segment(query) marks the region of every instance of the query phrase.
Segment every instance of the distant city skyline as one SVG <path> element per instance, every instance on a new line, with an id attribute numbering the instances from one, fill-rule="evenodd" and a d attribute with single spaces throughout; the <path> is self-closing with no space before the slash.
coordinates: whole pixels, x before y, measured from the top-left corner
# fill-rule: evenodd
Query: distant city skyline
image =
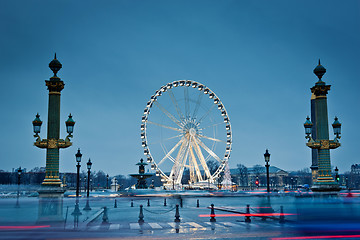
<path id="1" fill-rule="evenodd" d="M 235 168 L 238 163 L 246 166 L 265 165 L 263 154 L 267 148 L 271 154 L 270 165 L 289 171 L 311 167 L 311 150 L 307 147 L 303 124 L 310 113 L 310 89 L 318 79 L 312 72 L 320 57 L 322 65 L 328 70 L 322 79 L 331 86 L 328 96 L 329 124 L 337 115 L 342 125 L 341 147 L 331 152 L 331 164 L 339 168 L 340 172 L 349 171 L 352 164 L 360 163 L 357 153 L 360 145 L 360 109 L 357 105 L 360 101 L 358 74 L 360 49 L 360 3 L 356 1 L 292 1 L 187 1 L 173 2 L 157 1 L 110 1 L 105 3 L 96 1 L 60 2 L 37 1 L 36 4 L 26 1 L 3 1 L 0 5 L 0 23 L 2 35 L 0 42 L 0 77 L 2 85 L 0 92 L 0 105 L 2 112 L 0 150 L 1 169 L 9 171 L 20 166 L 29 169 L 45 165 L 45 150 L 33 146 L 32 120 L 38 112 L 43 122 L 40 137 L 46 138 L 48 95 L 45 83 L 53 74 L 47 66 L 57 52 L 57 59 L 64 65 L 57 75 L 66 83 L 61 96 L 61 138 L 66 137 L 65 122 L 70 112 L 76 122 L 74 130 L 73 147 L 60 150 L 60 172 L 76 172 L 75 154 L 79 147 L 83 155 L 82 170 L 86 170 L 86 161 L 91 158 L 93 171 L 102 170 L 110 175 L 136 173 L 139 159 L 144 158 L 140 135 L 141 118 L 147 101 L 161 86 L 173 81 L 187 79 L 203 83 L 216 93 L 226 107 L 232 126 L 233 142 L 229 168 Z M 330 125 L 330 139 L 335 138 Z"/>

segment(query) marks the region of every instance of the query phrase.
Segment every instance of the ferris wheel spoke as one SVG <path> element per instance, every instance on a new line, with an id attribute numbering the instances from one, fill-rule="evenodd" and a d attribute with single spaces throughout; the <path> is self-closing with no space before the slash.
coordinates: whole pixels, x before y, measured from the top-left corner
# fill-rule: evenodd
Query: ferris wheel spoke
<path id="1" fill-rule="evenodd" d="M 187 145 L 184 157 L 183 156 L 182 161 L 179 171 L 178 169 L 178 174 L 176 182 L 176 184 L 180 184 L 181 182 L 181 181 L 183 174 L 185 165 L 189 156 L 189 148 L 190 142 L 188 142 Z"/>
<path id="2" fill-rule="evenodd" d="M 209 109 L 197 122 L 199 123 L 210 114 L 210 112 L 214 109 L 216 105 L 214 103 Z"/>
<path id="3" fill-rule="evenodd" d="M 170 150 L 158 164 L 159 165 L 161 165 L 164 161 L 164 160 L 168 158 L 169 159 L 175 163 L 175 160 L 171 157 L 170 157 L 171 155 L 178 147 L 185 139 L 183 138 Z"/>
<path id="4" fill-rule="evenodd" d="M 208 137 L 204 135 L 198 135 L 198 137 L 203 138 L 214 141 L 218 142 L 222 142 L 225 143 L 227 142 L 219 139 Z"/>
<path id="5" fill-rule="evenodd" d="M 207 177 L 209 179 L 211 175 L 207 165 L 206 162 L 206 161 L 199 146 L 196 142 L 197 141 L 193 141 L 193 146 L 198 157 L 202 166 Z"/>
<path id="6" fill-rule="evenodd" d="M 152 143 L 147 144 L 150 146 L 153 145 L 157 145 L 162 143 L 163 142 L 169 141 L 169 140 L 181 137 L 183 135 L 182 134 L 174 136 L 164 139 L 163 139 L 159 141 Z"/>
<path id="7" fill-rule="evenodd" d="M 198 138 L 198 142 L 201 147 L 206 151 L 215 159 L 221 163 L 223 161 L 210 149 L 199 139 Z"/>
<path id="8" fill-rule="evenodd" d="M 217 123 L 201 128 L 199 129 L 202 130 L 213 127 L 218 125 L 225 124 L 224 122 L 219 122 L 221 123 Z"/>
<path id="9" fill-rule="evenodd" d="M 174 175 L 176 179 L 176 176 L 179 163 L 180 160 L 184 150 L 184 146 L 186 145 L 186 141 L 184 137 L 183 140 L 181 143 L 181 145 L 177 154 L 174 164 L 170 173 L 170 176 L 168 177 L 172 177 L 172 175 Z"/>
<path id="10" fill-rule="evenodd" d="M 203 181 L 202 177 L 201 172 L 197 163 L 196 158 L 193 151 L 193 147 L 191 145 L 190 148 L 190 153 L 191 155 L 192 163 L 194 166 L 198 180 L 201 181 Z"/>
<path id="11" fill-rule="evenodd" d="M 188 89 L 186 86 L 184 89 L 185 106 L 185 116 L 186 118 L 190 118 L 190 113 L 189 98 Z"/>
<path id="12" fill-rule="evenodd" d="M 200 90 L 198 93 L 199 94 L 198 97 L 195 108 L 193 114 L 192 118 L 194 118 L 195 120 L 198 110 L 199 109 L 203 94 Z"/>
<path id="13" fill-rule="evenodd" d="M 181 120 L 184 119 L 184 115 L 183 115 L 176 99 L 171 89 L 169 89 L 168 92 L 171 99 L 174 105 L 178 115 Z"/>
<path id="14" fill-rule="evenodd" d="M 159 103 L 157 101 L 153 103 L 168 117 L 176 124 L 180 127 L 181 127 L 180 121 L 177 119 L 170 113 Z"/>
<path id="15" fill-rule="evenodd" d="M 180 132 L 183 130 L 180 129 L 165 125 L 157 123 L 151 121 L 147 121 L 147 123 L 148 123 L 159 126 L 161 127 L 170 129 L 176 131 Z"/>

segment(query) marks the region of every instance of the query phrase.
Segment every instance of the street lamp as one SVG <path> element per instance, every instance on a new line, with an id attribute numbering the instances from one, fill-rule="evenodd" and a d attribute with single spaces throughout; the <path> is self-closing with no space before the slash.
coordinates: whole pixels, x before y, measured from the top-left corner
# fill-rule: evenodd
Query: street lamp
<path id="1" fill-rule="evenodd" d="M 90 159 L 89 159 L 87 163 L 87 167 L 88 171 L 87 170 L 88 175 L 87 188 L 87 197 L 89 197 L 89 191 L 90 177 L 92 163 Z"/>
<path id="2" fill-rule="evenodd" d="M 334 133 L 335 136 L 336 134 L 335 140 L 339 139 L 341 138 L 340 133 L 341 135 L 341 123 L 339 122 L 337 117 L 335 115 L 334 121 L 332 125 Z"/>
<path id="3" fill-rule="evenodd" d="M 80 151 L 80 148 L 79 148 L 77 153 L 75 154 L 77 165 L 76 164 L 77 170 L 77 177 L 76 192 L 76 198 L 80 197 L 79 196 L 79 190 L 80 174 L 80 169 L 81 165 L 80 164 L 82 155 Z"/>
<path id="4" fill-rule="evenodd" d="M 91 210 L 91 209 L 89 205 L 89 194 L 90 180 L 90 176 L 92 163 L 90 159 L 89 159 L 87 163 L 87 170 L 88 168 L 87 175 L 88 173 L 87 182 L 87 200 L 86 205 L 83 210 Z"/>
<path id="5" fill-rule="evenodd" d="M 106 182 L 107 180 L 106 185 L 106 189 L 109 189 L 109 176 L 107 173 L 106 178 Z"/>
<path id="6" fill-rule="evenodd" d="M 264 155 L 265 160 L 266 164 L 265 163 L 267 178 L 267 192 L 270 193 L 269 178 L 269 170 L 270 152 L 269 154 L 268 149 L 266 149 L 266 151 Z"/>
<path id="7" fill-rule="evenodd" d="M 313 124 L 310 119 L 309 116 L 307 116 L 306 121 L 304 124 L 305 132 L 306 136 L 305 138 L 310 140 L 308 141 L 312 140 L 311 136 L 312 128 Z"/>
<path id="8" fill-rule="evenodd" d="M 339 171 L 337 167 L 335 169 L 335 179 L 338 183 L 340 179 L 338 172 Z"/>
<path id="9" fill-rule="evenodd" d="M 17 195 L 17 199 L 15 207 L 19 208 L 20 207 L 19 202 L 19 194 L 21 179 L 22 170 L 20 166 L 17 171 L 17 177 L 18 183 L 17 181 L 18 186 Z"/>
<path id="10" fill-rule="evenodd" d="M 116 193 L 117 189 L 117 180 L 115 176 L 114 178 L 114 186 L 115 188 L 114 190 Z"/>

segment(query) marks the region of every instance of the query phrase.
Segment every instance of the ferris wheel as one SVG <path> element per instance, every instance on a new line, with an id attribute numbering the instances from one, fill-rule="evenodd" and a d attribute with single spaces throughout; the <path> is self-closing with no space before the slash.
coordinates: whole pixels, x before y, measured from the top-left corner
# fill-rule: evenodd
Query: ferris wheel
<path id="1" fill-rule="evenodd" d="M 181 80 L 172 82 L 160 87 L 150 98 L 143 113 L 141 127 L 141 136 L 144 153 L 147 157 L 147 162 L 151 163 L 151 169 L 155 171 L 157 176 L 161 176 L 161 180 L 167 187 L 176 185 L 177 186 L 181 185 L 184 181 L 190 184 L 201 183 L 214 183 L 226 166 L 230 156 L 232 140 L 231 124 L 226 110 L 224 105 L 216 94 L 203 84 L 190 80 Z"/>

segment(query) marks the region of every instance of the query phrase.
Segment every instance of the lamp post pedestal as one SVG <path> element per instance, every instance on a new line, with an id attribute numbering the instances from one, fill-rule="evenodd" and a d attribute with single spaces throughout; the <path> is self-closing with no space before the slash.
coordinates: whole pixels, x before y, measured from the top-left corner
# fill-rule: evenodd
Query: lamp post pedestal
<path id="1" fill-rule="evenodd" d="M 42 189 L 38 190 L 39 196 L 38 218 L 37 223 L 41 223 L 62 224 L 64 222 L 63 209 L 63 197 L 65 190 L 62 188 L 56 188 L 58 189 L 51 188 L 47 188 L 47 190 L 44 186 Z"/>

